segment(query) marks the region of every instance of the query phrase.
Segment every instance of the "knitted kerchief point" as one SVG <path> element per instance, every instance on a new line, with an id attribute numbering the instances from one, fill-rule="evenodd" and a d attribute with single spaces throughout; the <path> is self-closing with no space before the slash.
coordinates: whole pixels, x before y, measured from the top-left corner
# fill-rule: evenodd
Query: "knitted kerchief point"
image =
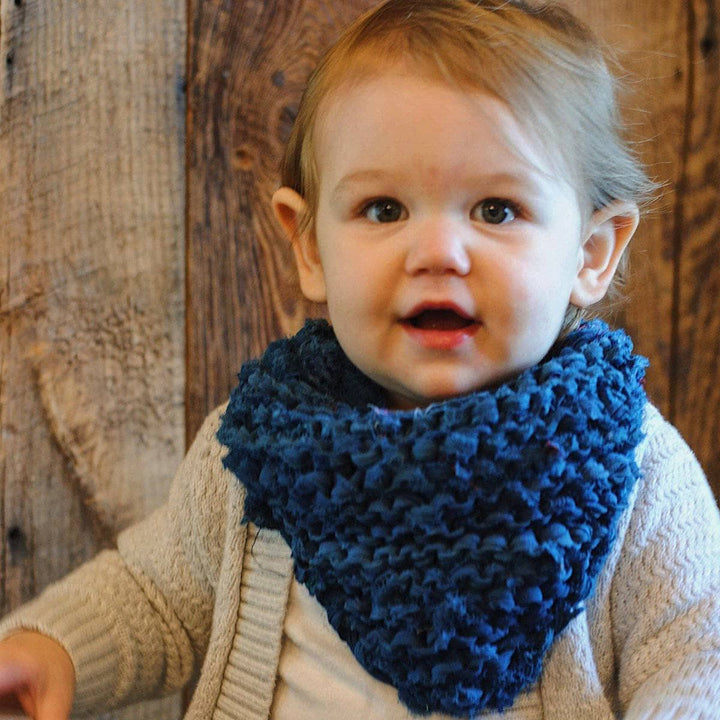
<path id="1" fill-rule="evenodd" d="M 381 407 L 385 394 L 347 360 L 326 322 L 310 320 L 298 335 L 272 344 L 261 359 L 244 365 L 217 437 L 230 449 L 224 463 L 246 487 L 245 521 L 279 531 L 292 549 L 296 576 L 325 607 L 330 622 L 370 674 L 396 688 L 402 702 L 415 713 L 440 712 L 456 716 L 473 715 L 487 708 L 503 709 L 540 677 L 543 658 L 558 633 L 582 610 L 614 540 L 617 524 L 639 474 L 633 455 L 642 433 L 644 359 L 633 354 L 630 338 L 598 321 L 587 322 L 558 345 L 543 362 L 500 386 L 410 411 L 390 411 Z"/>

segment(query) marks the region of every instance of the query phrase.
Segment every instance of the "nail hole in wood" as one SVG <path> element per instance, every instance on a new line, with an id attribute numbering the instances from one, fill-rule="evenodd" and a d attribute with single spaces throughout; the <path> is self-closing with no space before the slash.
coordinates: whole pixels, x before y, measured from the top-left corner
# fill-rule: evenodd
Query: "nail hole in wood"
<path id="1" fill-rule="evenodd" d="M 17 564 L 25 560 L 29 554 L 29 548 L 27 538 L 25 534 L 21 528 L 17 526 L 11 526 L 7 532 L 7 540 L 10 557 L 12 564 Z"/>

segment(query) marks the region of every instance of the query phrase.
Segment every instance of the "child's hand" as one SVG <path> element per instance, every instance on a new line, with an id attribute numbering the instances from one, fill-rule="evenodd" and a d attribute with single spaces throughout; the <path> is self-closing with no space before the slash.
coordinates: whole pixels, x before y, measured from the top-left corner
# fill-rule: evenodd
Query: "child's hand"
<path id="1" fill-rule="evenodd" d="M 57 642 L 39 633 L 23 631 L 11 636 L 0 643 L 0 713 L 24 713 L 36 720 L 67 720 L 72 704 L 75 681 L 74 669 L 69 655 Z"/>

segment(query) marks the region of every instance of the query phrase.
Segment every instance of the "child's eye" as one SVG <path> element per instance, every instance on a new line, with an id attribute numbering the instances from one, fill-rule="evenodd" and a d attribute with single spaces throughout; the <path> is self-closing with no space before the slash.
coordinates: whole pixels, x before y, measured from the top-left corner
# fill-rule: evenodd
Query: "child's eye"
<path id="1" fill-rule="evenodd" d="M 475 206 L 471 213 L 474 220 L 481 220 L 490 224 L 502 224 L 513 220 L 518 216 L 519 211 L 516 205 L 510 201 L 498 198 L 489 198 L 482 201 Z"/>
<path id="2" fill-rule="evenodd" d="M 380 198 L 367 203 L 361 210 L 362 215 L 372 222 L 377 223 L 390 223 L 400 221 L 406 217 L 406 211 L 401 203 L 391 198 Z"/>

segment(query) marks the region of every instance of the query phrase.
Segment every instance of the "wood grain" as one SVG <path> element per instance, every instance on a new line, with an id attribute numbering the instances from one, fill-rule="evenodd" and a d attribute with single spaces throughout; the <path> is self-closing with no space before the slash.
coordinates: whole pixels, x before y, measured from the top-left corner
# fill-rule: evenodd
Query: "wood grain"
<path id="1" fill-rule="evenodd" d="M 689 35 L 687 47 L 688 61 L 688 83 L 684 146 L 685 160 L 679 185 L 678 226 L 676 237 L 676 355 L 673 369 L 672 388 L 673 420 L 701 459 L 716 494 L 720 498 L 720 366 L 720 196 L 720 3 L 715 0 L 687 3 Z"/>
<path id="2" fill-rule="evenodd" d="M 337 2 L 314 0 L 277 0 L 272 3 L 244 0 L 228 3 L 221 0 L 192 0 L 189 59 L 188 190 L 188 306 L 187 422 L 188 438 L 193 436 L 208 410 L 226 399 L 242 362 L 260 353 L 270 340 L 294 332 L 315 309 L 300 300 L 291 253 L 270 215 L 270 196 L 279 183 L 278 165 L 306 78 L 321 53 L 352 18 L 374 3 L 364 0 Z"/>
<path id="3" fill-rule="evenodd" d="M 46 3 L 3 0 L 0 4 L 0 443 L 0 507 L 2 611 L 7 611 L 112 542 L 119 529 L 161 503 L 184 448 L 184 266 L 183 259 L 185 6 L 182 0 L 141 3 L 107 0 L 90 3 L 61 0 Z M 177 718 L 178 698 L 111 716 L 129 718 Z"/>

